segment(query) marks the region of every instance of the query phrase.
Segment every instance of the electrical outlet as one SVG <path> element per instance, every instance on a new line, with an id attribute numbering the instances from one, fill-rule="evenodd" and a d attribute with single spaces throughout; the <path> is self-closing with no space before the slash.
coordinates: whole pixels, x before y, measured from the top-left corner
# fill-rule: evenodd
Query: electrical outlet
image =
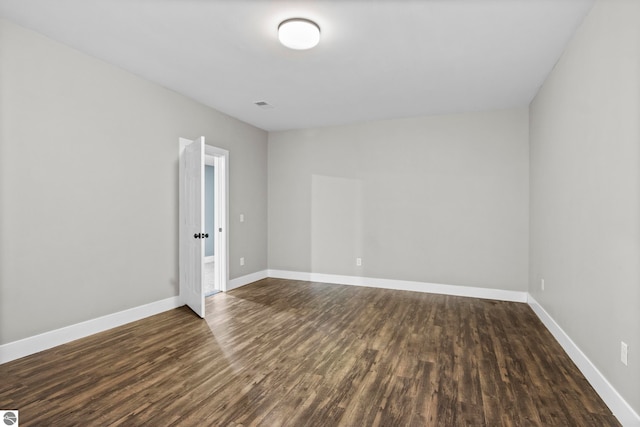
<path id="1" fill-rule="evenodd" d="M 362 259 L 360 258 L 356 258 L 356 266 L 362 266 Z"/>
<path id="2" fill-rule="evenodd" d="M 245 264 L 245 259 L 246 258 L 242 257 L 240 259 L 240 266 L 244 266 Z"/>
<path id="3" fill-rule="evenodd" d="M 239 220 L 241 223 L 244 222 L 245 219 L 244 214 L 241 213 L 239 216 Z"/>
<path id="4" fill-rule="evenodd" d="M 628 364 L 628 345 L 624 342 L 621 341 L 621 361 L 626 367 Z"/>
<path id="5" fill-rule="evenodd" d="M 541 290 L 544 291 L 545 289 L 545 280 L 543 279 L 541 279 Z"/>

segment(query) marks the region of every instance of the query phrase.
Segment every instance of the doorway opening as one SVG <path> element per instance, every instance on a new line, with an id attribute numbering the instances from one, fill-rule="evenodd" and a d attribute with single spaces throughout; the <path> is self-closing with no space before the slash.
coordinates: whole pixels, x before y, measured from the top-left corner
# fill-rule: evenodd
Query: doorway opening
<path id="1" fill-rule="evenodd" d="M 216 273 L 215 240 L 217 240 L 217 233 L 215 233 L 215 192 L 215 171 L 215 157 L 205 154 L 204 193 L 204 226 L 205 234 L 209 236 L 204 243 L 205 247 L 204 252 L 204 293 L 206 297 L 216 294 L 222 290 L 219 282 L 219 278 Z"/>

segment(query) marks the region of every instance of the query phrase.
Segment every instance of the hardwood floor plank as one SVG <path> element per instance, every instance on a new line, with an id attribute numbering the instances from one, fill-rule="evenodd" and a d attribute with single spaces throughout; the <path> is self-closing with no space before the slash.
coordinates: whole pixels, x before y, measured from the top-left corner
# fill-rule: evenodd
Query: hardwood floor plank
<path id="1" fill-rule="evenodd" d="M 0 365 L 0 408 L 19 409 L 21 425 L 92 426 L 323 426 L 619 426 L 617 420 L 526 304 L 400 291 L 272 279 L 268 279 L 206 299 L 207 317 L 204 321 L 183 307 L 5 364 Z"/>

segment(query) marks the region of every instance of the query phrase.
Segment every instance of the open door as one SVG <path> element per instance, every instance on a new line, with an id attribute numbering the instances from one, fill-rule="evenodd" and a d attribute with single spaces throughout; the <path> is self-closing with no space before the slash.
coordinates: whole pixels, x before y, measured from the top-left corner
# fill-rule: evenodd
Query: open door
<path id="1" fill-rule="evenodd" d="M 180 138 L 179 181 L 179 253 L 180 297 L 185 304 L 201 317 L 205 317 L 205 300 L 203 286 L 203 263 L 204 239 L 208 237 L 204 231 L 204 165 L 205 145 L 204 136 L 192 141 Z"/>

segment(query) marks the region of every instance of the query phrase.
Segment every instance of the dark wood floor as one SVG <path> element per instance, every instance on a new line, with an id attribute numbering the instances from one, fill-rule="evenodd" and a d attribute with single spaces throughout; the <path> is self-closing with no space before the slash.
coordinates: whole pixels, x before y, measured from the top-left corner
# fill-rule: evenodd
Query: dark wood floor
<path id="1" fill-rule="evenodd" d="M 0 409 L 19 409 L 21 425 L 64 426 L 148 425 L 153 426 L 280 426 L 610 426 L 620 424 L 526 304 L 378 289 L 267 279 L 207 300 L 207 321 L 200 320 L 183 307 L 0 366 Z"/>

